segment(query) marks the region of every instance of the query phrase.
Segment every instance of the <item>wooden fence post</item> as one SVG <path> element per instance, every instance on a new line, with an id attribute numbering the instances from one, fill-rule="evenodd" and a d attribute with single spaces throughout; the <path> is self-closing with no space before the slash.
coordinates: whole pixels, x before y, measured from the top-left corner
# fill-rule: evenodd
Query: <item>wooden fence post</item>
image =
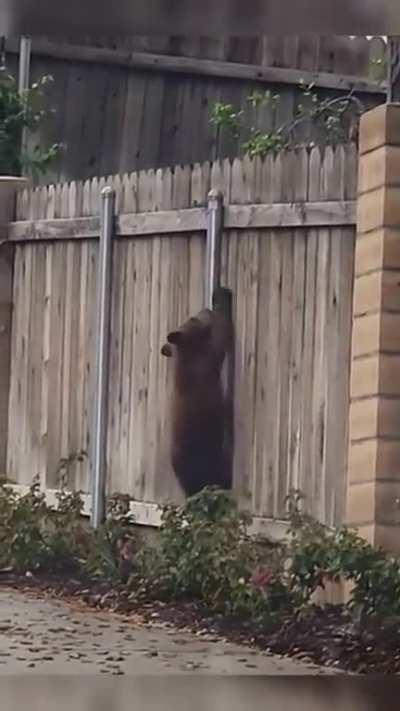
<path id="1" fill-rule="evenodd" d="M 350 433 L 348 477 L 347 521 L 358 528 L 360 534 L 373 544 L 400 553 L 400 104 L 386 104 L 366 113 L 361 119 L 356 249 L 355 254 L 355 271 L 351 375 Z"/>
<path id="2" fill-rule="evenodd" d="M 1 232 L 0 247 L 0 475 L 6 475 L 7 462 L 8 418 L 10 378 L 11 327 L 12 317 L 12 286 L 13 264 L 13 251 L 7 240 L 9 222 L 15 218 L 15 201 L 17 189 L 27 184 L 25 179 L 5 176 L 0 176 L 0 228 Z"/>

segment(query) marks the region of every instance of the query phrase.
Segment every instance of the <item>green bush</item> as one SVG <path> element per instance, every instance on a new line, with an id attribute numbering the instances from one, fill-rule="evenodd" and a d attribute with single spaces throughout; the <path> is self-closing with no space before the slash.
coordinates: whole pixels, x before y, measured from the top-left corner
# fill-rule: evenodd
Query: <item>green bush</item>
<path id="1" fill-rule="evenodd" d="M 0 174 L 19 176 L 24 172 L 34 177 L 44 173 L 53 162 L 59 154 L 62 148 L 61 144 L 53 144 L 46 148 L 37 146 L 28 153 L 22 147 L 23 130 L 35 132 L 41 127 L 51 111 L 44 108 L 44 89 L 53 79 L 49 76 L 45 76 L 20 95 L 14 77 L 8 74 L 4 67 L 0 71 Z"/>
<path id="2" fill-rule="evenodd" d="M 276 115 L 281 97 L 268 90 L 263 92 L 255 91 L 247 97 L 245 110 L 241 109 L 237 110 L 234 105 L 217 102 L 212 107 L 210 115 L 210 124 L 215 127 L 218 135 L 225 135 L 240 141 L 240 151 L 252 159 L 256 157 L 264 158 L 268 155 L 275 156 L 285 150 L 292 150 L 304 145 L 310 146 L 310 140 L 300 140 L 303 133 L 309 134 L 312 126 L 317 128 L 321 144 L 335 146 L 356 140 L 358 136 L 358 123 L 364 108 L 359 99 L 351 92 L 340 97 L 322 99 L 313 84 L 307 85 L 301 80 L 299 85 L 304 101 L 298 104 L 294 117 L 288 121 L 268 131 L 261 130 L 260 125 L 261 109 L 268 108 L 272 116 Z"/>
<path id="3" fill-rule="evenodd" d="M 81 541 L 84 537 L 80 513 L 82 505 L 78 494 L 68 495 L 62 492 L 58 495 L 60 508 L 57 512 L 46 504 L 44 493 L 40 489 L 39 479 L 35 479 L 28 492 L 22 496 L 17 496 L 7 484 L 0 485 L 0 565 L 4 567 L 9 566 L 19 572 L 35 571 L 44 569 L 52 571 L 77 568 L 80 555 Z"/>
<path id="4" fill-rule="evenodd" d="M 99 529 L 91 532 L 89 546 L 83 568 L 88 576 L 93 579 L 119 582 L 126 581 L 133 571 L 135 566 L 135 561 L 139 545 L 139 539 L 131 527 L 134 521 L 129 509 L 130 500 L 128 496 L 114 495 L 108 500 L 106 521 Z"/>
<path id="5" fill-rule="evenodd" d="M 0 484 L 0 568 L 10 567 L 18 572 L 72 573 L 86 582 L 97 581 L 120 585 L 124 583 L 134 600 L 195 601 L 214 611 L 239 617 L 244 621 L 264 627 L 307 608 L 314 592 L 328 580 L 348 580 L 353 584 L 349 605 L 363 618 L 377 617 L 381 620 L 400 616 L 400 564 L 398 560 L 372 547 L 346 527 L 330 528 L 301 513 L 298 495 L 289 497 L 289 532 L 279 545 L 264 538 L 253 538 L 248 534 L 249 517 L 239 511 L 233 500 L 227 493 L 214 488 L 205 489 L 181 506 L 168 505 L 163 508 L 161 529 L 156 544 L 142 543 L 132 525 L 128 497 L 117 495 L 109 498 L 105 523 L 95 532 L 82 522 L 82 495 L 66 491 L 62 481 L 56 508 L 48 506 L 36 479 L 27 493 L 19 498 L 7 483 Z"/>
<path id="6" fill-rule="evenodd" d="M 245 615 L 259 621 L 292 604 L 291 595 L 282 578 L 281 547 L 266 540 L 251 538 L 247 531 L 249 519 L 245 514 L 239 512 L 233 500 L 227 493 L 211 487 L 190 498 L 183 506 L 168 505 L 164 508 L 158 545 L 144 551 L 141 557 L 141 577 L 136 594 L 167 599 L 199 600 L 209 608 L 236 615 Z"/>
<path id="7" fill-rule="evenodd" d="M 52 507 L 47 504 L 38 479 L 36 478 L 26 495 L 19 496 L 4 482 L 0 484 L 0 568 L 10 567 L 19 573 L 44 571 L 54 573 L 67 573 L 72 572 L 85 578 L 100 580 L 124 580 L 131 571 L 135 549 L 133 544 L 136 539 L 132 532 L 132 520 L 125 497 L 114 496 L 109 499 L 106 522 L 96 531 L 86 526 L 82 517 L 83 503 L 80 492 L 66 492 L 64 480 L 57 496 L 57 507 Z"/>
<path id="8" fill-rule="evenodd" d="M 400 615 L 400 561 L 381 550 L 373 547 L 347 527 L 327 527 L 307 515 L 299 513 L 298 500 L 294 504 L 292 499 L 289 534 L 286 542 L 289 574 L 291 579 L 291 589 L 306 603 L 314 591 L 328 580 L 337 581 L 342 580 L 351 582 L 351 592 L 348 604 L 350 608 L 356 609 L 362 617 L 396 617 Z"/>

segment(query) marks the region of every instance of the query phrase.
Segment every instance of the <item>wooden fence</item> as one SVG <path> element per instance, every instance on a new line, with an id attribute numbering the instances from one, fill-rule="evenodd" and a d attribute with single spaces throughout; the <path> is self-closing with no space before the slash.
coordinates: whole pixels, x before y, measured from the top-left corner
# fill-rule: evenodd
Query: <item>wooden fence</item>
<path id="1" fill-rule="evenodd" d="M 9 419 L 8 477 L 24 486 L 39 472 L 46 488 L 56 489 L 58 460 L 89 446 L 93 363 L 99 221 L 99 191 L 106 183 L 114 186 L 117 196 L 113 270 L 110 399 L 108 438 L 108 490 L 128 492 L 143 507 L 181 496 L 170 468 L 168 453 L 168 396 L 171 385 L 171 364 L 159 354 L 167 332 L 202 306 L 207 192 L 212 188 L 223 191 L 225 210 L 221 282 L 233 290 L 236 345 L 234 488 L 238 497 L 260 520 L 283 518 L 286 495 L 293 486 L 304 492 L 308 509 L 328 523 L 343 521 L 346 468 L 357 158 L 354 146 L 345 148 L 291 152 L 262 161 L 236 160 L 158 170 L 26 190 L 18 198 L 16 221 L 9 226 L 9 237 L 15 248 L 12 344 L 12 368 Z M 88 469 L 86 460 L 73 466 L 73 484 L 88 491 Z"/>
<path id="2" fill-rule="evenodd" d="M 298 82 L 314 82 L 322 97 L 333 96 L 354 89 L 367 109 L 385 100 L 385 89 L 380 80 L 384 77 L 385 45 L 382 38 L 321 37 L 310 35 L 297 37 L 215 38 L 190 38 L 174 37 L 132 38 L 129 42 L 95 46 L 89 42 L 79 45 L 35 38 L 32 47 L 31 80 L 50 73 L 55 81 L 48 89 L 48 102 L 57 112 L 48 121 L 40 136 L 30 135 L 30 148 L 40 143 L 64 142 L 68 148 L 52 172 L 45 176 L 45 182 L 84 179 L 101 175 L 205 161 L 226 157 L 235 158 L 252 122 L 261 130 L 267 131 L 292 119 L 304 98 Z M 210 112 L 214 103 L 221 101 L 243 110 L 245 129 L 239 139 L 219 134 L 210 124 Z M 277 106 L 262 106 L 254 113 L 246 98 L 256 90 L 269 89 L 281 97 Z M 7 62 L 15 72 L 18 43 L 10 39 L 7 44 Z M 320 140 L 320 133 L 310 131 L 310 140 Z"/>

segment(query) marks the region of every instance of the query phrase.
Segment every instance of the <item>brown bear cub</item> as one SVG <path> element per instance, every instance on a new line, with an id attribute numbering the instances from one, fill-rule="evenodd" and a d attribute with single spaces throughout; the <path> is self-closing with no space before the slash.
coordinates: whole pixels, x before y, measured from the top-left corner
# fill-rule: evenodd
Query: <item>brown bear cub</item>
<path id="1" fill-rule="evenodd" d="M 227 429 L 227 401 L 221 379 L 221 371 L 226 356 L 232 346 L 232 323 L 226 312 L 226 300 L 230 298 L 230 291 L 220 288 L 215 294 L 213 310 L 205 309 L 187 321 L 178 329 L 168 334 L 167 341 L 160 352 L 167 357 L 172 357 L 174 361 L 174 385 L 172 401 L 172 465 L 178 480 L 186 495 L 191 496 L 207 486 L 214 485 L 225 489 L 231 486 L 230 458 L 231 440 Z"/>

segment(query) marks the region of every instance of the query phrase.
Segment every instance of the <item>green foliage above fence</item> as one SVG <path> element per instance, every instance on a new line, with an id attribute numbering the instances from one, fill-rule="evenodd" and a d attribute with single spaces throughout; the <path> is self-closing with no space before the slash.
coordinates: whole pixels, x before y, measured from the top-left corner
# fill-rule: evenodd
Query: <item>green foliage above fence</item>
<path id="1" fill-rule="evenodd" d="M 60 145 L 55 143 L 47 147 L 36 145 L 27 152 L 22 142 L 24 131 L 36 132 L 40 130 L 46 118 L 52 112 L 44 106 L 44 89 L 53 79 L 49 76 L 44 76 L 36 82 L 27 90 L 20 94 L 14 77 L 2 69 L 0 73 L 0 174 L 19 176 L 23 173 L 27 173 L 35 177 L 45 173 L 58 155 L 61 149 Z"/>

